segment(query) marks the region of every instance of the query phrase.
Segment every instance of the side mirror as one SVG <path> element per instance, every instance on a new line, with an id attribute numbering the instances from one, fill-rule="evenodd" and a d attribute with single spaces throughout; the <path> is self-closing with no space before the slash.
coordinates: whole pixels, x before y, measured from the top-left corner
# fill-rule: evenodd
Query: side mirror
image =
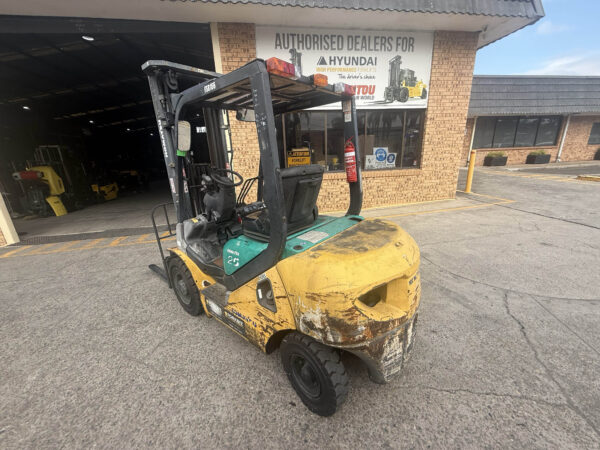
<path id="1" fill-rule="evenodd" d="M 242 109 L 237 111 L 236 115 L 236 119 L 240 121 L 249 122 L 255 122 L 255 114 L 254 110 L 250 109 Z"/>
<path id="2" fill-rule="evenodd" d="M 189 151 L 191 146 L 191 127 L 190 122 L 186 121 L 178 121 L 177 132 L 177 140 L 178 138 L 177 146 L 177 150 L 182 151 Z"/>

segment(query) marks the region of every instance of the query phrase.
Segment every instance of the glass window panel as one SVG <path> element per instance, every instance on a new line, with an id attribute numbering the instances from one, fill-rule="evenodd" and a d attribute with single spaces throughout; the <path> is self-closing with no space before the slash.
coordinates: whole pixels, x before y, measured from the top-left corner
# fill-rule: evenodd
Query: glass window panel
<path id="1" fill-rule="evenodd" d="M 588 145 L 593 145 L 600 144 L 600 122 L 593 124 L 589 139 L 588 141 Z"/>
<path id="2" fill-rule="evenodd" d="M 498 117 L 496 121 L 496 125 L 494 134 L 493 145 L 494 148 L 500 148 L 513 147 L 515 139 L 517 125 L 518 121 L 518 117 Z"/>
<path id="3" fill-rule="evenodd" d="M 553 117 L 544 117 L 540 118 L 540 123 L 538 131 L 535 146 L 551 146 L 555 145 L 561 123 L 561 116 L 555 116 Z"/>
<path id="4" fill-rule="evenodd" d="M 515 147 L 530 147 L 534 146 L 536 136 L 539 122 L 539 118 L 535 118 L 521 117 L 519 121 L 516 134 L 515 143 Z"/>
<path id="5" fill-rule="evenodd" d="M 404 140 L 404 148 L 401 155 L 401 168 L 407 168 L 420 167 L 420 163 L 422 148 L 422 134 L 424 118 L 424 111 L 406 111 L 406 122 Z"/>
<path id="6" fill-rule="evenodd" d="M 310 163 L 325 165 L 325 136 L 324 127 L 325 113 L 321 112 L 297 112 L 295 113 L 286 114 L 285 128 L 286 132 L 286 153 L 294 150 L 303 149 L 309 149 L 311 156 Z"/>
<path id="7" fill-rule="evenodd" d="M 476 129 L 473 144 L 473 148 L 477 149 L 484 148 L 491 148 L 492 146 L 495 126 L 496 124 L 496 117 L 478 117 L 476 124 Z"/>
<path id="8" fill-rule="evenodd" d="M 397 167 L 401 167 L 401 156 L 404 120 L 404 111 L 398 110 L 378 110 L 376 111 L 369 111 L 366 118 L 367 124 L 367 133 L 365 139 L 364 153 L 365 157 L 365 170 L 387 169 Z M 380 160 L 377 156 L 378 152 L 381 156 L 384 152 L 376 150 L 383 147 L 389 158 Z"/>

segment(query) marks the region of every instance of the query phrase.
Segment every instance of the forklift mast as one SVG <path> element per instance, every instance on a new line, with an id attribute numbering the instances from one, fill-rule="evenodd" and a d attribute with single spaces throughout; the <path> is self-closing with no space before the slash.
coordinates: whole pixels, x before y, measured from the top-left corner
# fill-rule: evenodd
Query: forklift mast
<path id="1" fill-rule="evenodd" d="M 400 87 L 402 80 L 402 71 L 401 66 L 402 62 L 402 58 L 399 54 L 389 61 L 389 81 L 388 85 L 391 87 Z"/>
<path id="2" fill-rule="evenodd" d="M 189 193 L 188 181 L 183 158 L 177 157 L 177 128 L 175 124 L 175 109 L 172 98 L 180 92 L 180 78 L 188 78 L 196 82 L 201 82 L 217 78 L 220 74 L 165 61 L 150 61 L 142 67 L 147 74 L 164 158 L 171 192 L 177 216 L 177 222 L 180 223 L 194 215 L 190 195 L 184 195 Z M 211 162 L 220 168 L 226 168 L 226 156 L 217 149 L 224 149 L 223 142 L 223 135 L 221 131 L 219 111 L 208 108 L 203 109 Z"/>

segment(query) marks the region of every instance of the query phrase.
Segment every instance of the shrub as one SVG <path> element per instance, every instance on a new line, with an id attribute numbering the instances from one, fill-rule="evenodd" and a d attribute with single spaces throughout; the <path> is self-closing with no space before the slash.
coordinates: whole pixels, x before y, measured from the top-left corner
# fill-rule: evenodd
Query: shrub
<path id="1" fill-rule="evenodd" d="M 490 157 L 494 158 L 498 157 L 502 157 L 506 156 L 505 152 L 499 151 L 495 151 L 493 152 L 487 153 L 486 157 Z"/>
<path id="2" fill-rule="evenodd" d="M 542 155 L 546 155 L 547 153 L 546 151 L 542 150 L 537 150 L 529 153 L 529 155 L 538 156 Z"/>

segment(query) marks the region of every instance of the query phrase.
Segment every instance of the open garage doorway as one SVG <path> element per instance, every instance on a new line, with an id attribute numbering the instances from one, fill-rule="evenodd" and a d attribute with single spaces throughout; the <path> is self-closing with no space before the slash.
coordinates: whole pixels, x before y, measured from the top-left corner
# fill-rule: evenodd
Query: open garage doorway
<path id="1" fill-rule="evenodd" d="M 99 232 L 111 235 L 148 233 L 151 229 L 149 213 L 153 206 L 171 199 L 147 81 L 140 66 L 149 59 L 172 61 L 208 70 L 215 70 L 209 24 L 92 19 L 1 16 L 0 21 L 0 66 L 0 189 L 22 243 L 37 243 L 97 236 Z"/>

